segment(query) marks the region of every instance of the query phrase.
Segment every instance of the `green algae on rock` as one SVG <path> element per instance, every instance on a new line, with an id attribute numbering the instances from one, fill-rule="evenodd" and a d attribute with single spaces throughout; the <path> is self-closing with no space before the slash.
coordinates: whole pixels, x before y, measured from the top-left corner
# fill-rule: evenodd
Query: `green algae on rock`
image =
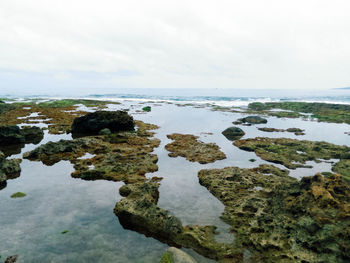
<path id="1" fill-rule="evenodd" d="M 191 225 L 183 226 L 180 220 L 166 211 L 157 206 L 159 195 L 158 188 L 159 184 L 156 180 L 152 179 L 148 181 L 124 185 L 120 189 L 120 194 L 125 197 L 115 205 L 114 213 L 118 216 L 119 221 L 124 228 L 134 230 L 147 236 L 155 238 L 162 242 L 166 243 L 171 246 L 191 248 L 203 255 L 210 258 L 218 260 L 230 259 L 230 262 L 241 262 L 243 255 L 240 249 L 228 244 L 218 243 L 215 239 L 216 230 L 214 226 L 203 226 Z"/>
<path id="2" fill-rule="evenodd" d="M 12 193 L 11 198 L 22 198 L 26 196 L 26 194 L 22 192 L 17 192 L 13 194 Z"/>
<path id="3" fill-rule="evenodd" d="M 151 107 L 150 106 L 146 106 L 141 109 L 146 112 L 150 112 L 151 111 Z"/>
<path id="4" fill-rule="evenodd" d="M 241 245 L 248 248 L 257 255 L 258 261 L 267 262 L 346 262 L 350 260 L 350 245 L 348 241 L 350 236 L 350 189 L 341 176 L 332 174 L 325 178 L 320 174 L 310 177 L 304 177 L 299 181 L 286 175 L 289 173 L 270 165 L 262 165 L 252 169 L 244 169 L 236 167 L 230 167 L 218 169 L 201 170 L 198 175 L 201 184 L 205 187 L 225 205 L 225 210 L 222 216 L 223 220 L 232 226 L 232 230 L 235 234 L 235 241 L 237 246 Z"/>
<path id="5" fill-rule="evenodd" d="M 261 131 L 268 132 L 287 132 L 294 133 L 296 135 L 305 135 L 304 130 L 297 128 L 280 129 L 273 128 L 267 127 L 258 127 L 257 129 Z"/>
<path id="6" fill-rule="evenodd" d="M 243 150 L 248 151 L 253 151 L 261 158 L 267 161 L 283 165 L 290 169 L 295 169 L 299 167 L 304 167 L 309 168 L 311 167 L 305 164 L 308 161 L 322 162 L 320 160 L 339 159 L 350 159 L 350 147 L 337 145 L 325 142 L 310 141 L 285 138 L 274 138 L 258 137 L 256 138 L 252 138 L 241 140 L 236 140 L 233 144 Z"/>
<path id="7" fill-rule="evenodd" d="M 267 120 L 259 116 L 249 116 L 242 118 L 238 119 L 233 123 L 235 124 L 263 124 L 267 123 Z"/>
<path id="8" fill-rule="evenodd" d="M 150 138 L 153 134 L 147 129 L 154 129 L 158 126 L 146 124 L 140 121 L 135 121 L 139 128 L 137 132 L 121 132 L 117 134 L 84 137 L 71 140 L 61 140 L 57 142 L 49 142 L 23 155 L 24 158 L 32 160 L 41 161 L 47 165 L 52 165 L 62 160 L 69 160 L 74 166 L 75 170 L 72 174 L 73 177 L 89 180 L 103 179 L 117 181 L 132 182 L 145 180 L 145 173 L 157 171 L 158 167 L 156 164 L 158 160 L 157 156 L 151 153 L 155 147 L 159 146 L 160 140 Z M 82 158 L 87 152 L 95 156 L 86 159 Z"/>
<path id="9" fill-rule="evenodd" d="M 215 143 L 205 143 L 198 140 L 198 136 L 196 136 L 189 134 L 183 134 L 176 133 L 167 135 L 168 139 L 175 140 L 164 147 L 171 153 L 167 154 L 171 157 L 179 157 L 177 156 L 185 157 L 189 161 L 194 162 L 198 162 L 204 164 L 214 162 L 217 160 L 221 160 L 226 158 L 226 156 Z"/>
<path id="10" fill-rule="evenodd" d="M 339 104 L 319 103 L 297 102 L 275 102 L 259 103 L 255 102 L 248 105 L 249 109 L 262 112 L 266 114 L 271 115 L 277 114 L 280 112 L 270 112 L 271 109 L 279 109 L 291 111 L 289 116 L 283 116 L 286 117 L 299 117 L 303 115 L 299 113 L 307 113 L 311 114 L 311 117 L 316 119 L 321 122 L 346 123 L 350 124 L 350 105 Z"/>

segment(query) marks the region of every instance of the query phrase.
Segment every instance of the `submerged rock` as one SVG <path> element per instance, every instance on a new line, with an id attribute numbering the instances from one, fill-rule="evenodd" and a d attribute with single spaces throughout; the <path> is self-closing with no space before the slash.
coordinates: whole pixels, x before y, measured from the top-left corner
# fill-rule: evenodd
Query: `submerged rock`
<path id="1" fill-rule="evenodd" d="M 226 156 L 215 143 L 205 143 L 198 140 L 198 136 L 187 134 L 180 134 L 177 133 L 173 134 L 167 135 L 168 138 L 174 140 L 174 142 L 168 144 L 164 147 L 170 152 L 168 156 L 173 157 L 181 156 L 192 162 L 198 162 L 204 164 L 214 162 L 217 160 L 221 160 L 226 158 Z"/>
<path id="2" fill-rule="evenodd" d="M 75 119 L 72 125 L 72 129 L 71 130 L 73 134 L 98 135 L 101 130 L 108 128 L 111 132 L 128 131 L 134 131 L 134 123 L 133 119 L 127 112 L 123 111 L 97 111 L 95 112 L 86 114 L 85 116 L 79 117 Z"/>
<path id="3" fill-rule="evenodd" d="M 161 262 L 159 263 L 197 263 L 197 261 L 193 259 L 190 255 L 183 251 L 175 247 L 171 247 L 167 249 L 167 251 L 163 254 Z"/>
<path id="4" fill-rule="evenodd" d="M 344 262 L 350 261 L 350 245 L 348 241 L 350 236 L 350 189 L 341 176 L 332 174 L 325 178 L 320 174 L 310 177 L 304 177 L 300 182 L 286 175 L 289 173 L 270 165 L 262 165 L 252 169 L 244 169 L 236 167 L 229 167 L 222 169 L 201 170 L 198 175 L 201 184 L 206 187 L 215 196 L 222 201 L 225 206 L 225 210 L 222 216 L 223 220 L 231 225 L 232 229 L 235 233 L 235 239 L 236 245 L 246 246 L 258 256 L 258 262 Z"/>
<path id="5" fill-rule="evenodd" d="M 123 227 L 127 229 L 134 230 L 147 236 L 150 236 L 170 245 L 170 246 L 191 248 L 203 255 L 216 260 L 226 258 L 232 260 L 231 262 L 239 262 L 243 259 L 241 250 L 227 244 L 219 243 L 215 241 L 215 226 L 201 226 L 193 225 L 183 226 L 180 220 L 166 211 L 157 206 L 159 195 L 158 189 L 159 183 L 153 180 L 141 183 L 127 184 L 120 188 L 120 193 L 125 197 L 116 204 L 114 211 Z"/>
<path id="6" fill-rule="evenodd" d="M 19 255 L 12 255 L 14 256 L 7 257 L 4 263 L 13 263 L 17 262 L 18 256 Z"/>
<path id="7" fill-rule="evenodd" d="M 245 133 L 245 132 L 241 129 L 237 127 L 230 127 L 226 129 L 225 129 L 222 133 L 227 139 L 232 141 L 235 140 L 239 139 L 246 134 Z"/>
<path id="8" fill-rule="evenodd" d="M 13 194 L 12 193 L 11 198 L 22 198 L 26 196 L 26 194 L 22 192 L 17 192 Z"/>
<path id="9" fill-rule="evenodd" d="M 151 111 L 151 107 L 150 106 L 146 106 L 141 109 L 146 112 L 150 112 Z"/>
<path id="10" fill-rule="evenodd" d="M 297 128 L 280 129 L 265 127 L 259 127 L 258 130 L 266 132 L 290 132 L 295 134 L 296 135 L 305 135 L 304 130 Z"/>

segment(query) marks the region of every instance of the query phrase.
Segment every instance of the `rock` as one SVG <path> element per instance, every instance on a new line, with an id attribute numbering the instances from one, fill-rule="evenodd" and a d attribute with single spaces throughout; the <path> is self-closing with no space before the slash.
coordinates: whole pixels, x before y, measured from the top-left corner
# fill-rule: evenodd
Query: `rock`
<path id="1" fill-rule="evenodd" d="M 15 263 L 17 261 L 18 257 L 18 255 L 12 255 L 14 256 L 7 257 L 4 263 Z"/>
<path id="2" fill-rule="evenodd" d="M 339 172 L 350 168 L 350 162 L 341 160 L 350 160 L 350 147 L 337 145 L 325 142 L 310 141 L 285 138 L 274 138 L 258 137 L 256 138 L 251 138 L 243 140 L 236 140 L 233 144 L 243 150 L 248 151 L 253 151 L 261 158 L 267 161 L 283 165 L 290 169 L 295 169 L 299 167 L 312 168 L 312 166 L 306 164 L 307 161 L 311 161 L 320 162 L 324 160 L 335 159 L 341 159 L 338 166 L 337 163 L 333 168 L 337 167 Z M 344 174 L 345 177 L 348 174 Z"/>
<path id="3" fill-rule="evenodd" d="M 25 142 L 25 138 L 24 137 L 20 132 L 20 128 L 17 126 L 0 126 L 0 145 L 4 145 L 21 144 Z"/>
<path id="4" fill-rule="evenodd" d="M 38 127 L 28 127 L 21 129 L 17 126 L 13 125 L 15 126 L 0 126 L 0 146 L 15 145 L 24 145 L 24 143 L 34 143 L 36 144 L 40 142 L 43 138 L 43 130 Z"/>
<path id="5" fill-rule="evenodd" d="M 133 119 L 127 112 L 123 111 L 97 111 L 95 112 L 86 114 L 85 116 L 79 117 L 75 119 L 72 125 L 72 129 L 71 130 L 73 134 L 94 135 L 98 135 L 101 130 L 107 128 L 112 132 L 127 131 L 134 131 L 134 123 Z"/>
<path id="6" fill-rule="evenodd" d="M 26 194 L 22 192 L 17 192 L 13 194 L 12 193 L 11 198 L 22 198 L 26 196 Z"/>
<path id="7" fill-rule="evenodd" d="M 87 180 L 93 180 L 102 179 L 127 182 L 134 182 L 146 180 L 145 174 L 149 172 L 154 172 L 158 170 L 157 162 L 158 160 L 157 155 L 151 153 L 155 147 L 159 147 L 160 141 L 157 139 L 152 139 L 153 133 L 148 130 L 157 129 L 157 126 L 143 123 L 137 120 L 138 132 L 121 132 L 114 134 L 99 136 L 91 136 L 70 140 L 61 140 L 57 142 L 49 142 L 36 148 L 32 151 L 22 154 L 25 159 L 41 161 L 47 165 L 52 165 L 62 160 L 69 160 L 74 166 L 75 171 L 70 176 Z M 81 158 L 87 153 L 91 154 L 94 156 L 87 159 Z"/>
<path id="8" fill-rule="evenodd" d="M 221 169 L 215 169 L 201 170 L 198 175 L 200 184 L 204 186 L 226 206 L 222 218 L 225 222 L 231 225 L 231 229 L 235 234 L 236 245 L 246 247 L 258 257 L 256 262 L 348 262 L 350 258 L 350 245 L 349 241 L 350 231 L 350 187 L 346 184 L 341 176 L 332 174 L 326 177 L 319 174 L 311 177 L 304 177 L 300 181 L 288 176 L 288 171 L 284 171 L 270 165 L 262 165 L 256 168 L 248 169 L 229 167 Z"/>
<path id="9" fill-rule="evenodd" d="M 150 236 L 171 246 L 191 248 L 203 255 L 216 260 L 226 258 L 232 260 L 229 262 L 241 262 L 243 254 L 241 250 L 227 244 L 218 243 L 215 239 L 215 226 L 201 226 L 193 225 L 183 226 L 180 220 L 166 211 L 157 206 L 159 195 L 158 187 L 159 183 L 152 180 L 137 183 L 129 184 L 123 188 L 121 195 L 128 195 L 116 204 L 114 212 L 118 217 L 120 224 L 126 229 L 134 230 L 147 236 Z"/>
<path id="10" fill-rule="evenodd" d="M 242 118 L 237 120 L 237 121 L 242 123 L 257 124 L 263 124 L 267 123 L 267 120 L 259 116 L 249 116 Z"/>
<path id="11" fill-rule="evenodd" d="M 6 159 L 4 154 L 0 151 L 0 190 L 6 187 L 7 183 L 5 182 L 9 179 L 13 179 L 19 177 L 21 171 L 20 164 L 21 160 L 19 159 Z"/>
<path id="12" fill-rule="evenodd" d="M 237 127 L 230 127 L 226 129 L 225 129 L 222 133 L 227 139 L 232 141 L 235 140 L 239 139 L 246 134 L 245 133 L 245 132 L 241 129 Z"/>
<path id="13" fill-rule="evenodd" d="M 192 162 L 198 162 L 204 164 L 214 162 L 217 160 L 221 160 L 226 158 L 226 156 L 215 143 L 205 143 L 198 140 L 198 136 L 187 134 L 178 134 L 177 133 L 173 134 L 167 135 L 168 138 L 174 140 L 174 142 L 168 144 L 164 147 L 170 152 L 168 156 L 173 157 L 181 156 Z"/>
<path id="14" fill-rule="evenodd" d="M 167 251 L 171 256 L 173 260 L 174 263 L 196 263 L 196 261 L 189 255 L 185 252 L 179 249 L 174 247 L 171 247 L 167 249 Z"/>
<path id="15" fill-rule="evenodd" d="M 111 130 L 107 128 L 103 129 L 99 131 L 99 135 L 107 135 L 111 134 Z"/>
<path id="16" fill-rule="evenodd" d="M 305 135 L 304 130 L 297 128 L 280 129 L 264 127 L 259 127 L 258 130 L 266 132 L 290 132 L 295 134 L 296 135 Z"/>
<path id="17" fill-rule="evenodd" d="M 151 107 L 149 106 L 145 106 L 147 107 L 143 107 L 142 110 L 148 112 L 152 111 L 151 110 Z"/>

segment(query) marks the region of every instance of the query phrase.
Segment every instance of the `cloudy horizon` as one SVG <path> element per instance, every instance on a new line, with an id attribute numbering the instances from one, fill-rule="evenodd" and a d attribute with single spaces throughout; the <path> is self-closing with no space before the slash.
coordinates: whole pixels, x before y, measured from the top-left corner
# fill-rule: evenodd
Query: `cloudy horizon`
<path id="1" fill-rule="evenodd" d="M 108 0 L 84 1 L 4 0 L 0 2 L 0 93 L 78 93 L 110 93 L 117 89 L 153 88 L 188 89 L 192 88 L 209 89 L 274 89 L 323 90 L 350 86 L 348 70 L 350 66 L 350 19 L 348 12 L 350 5 L 349 1 L 215 1 L 112 1 Z"/>

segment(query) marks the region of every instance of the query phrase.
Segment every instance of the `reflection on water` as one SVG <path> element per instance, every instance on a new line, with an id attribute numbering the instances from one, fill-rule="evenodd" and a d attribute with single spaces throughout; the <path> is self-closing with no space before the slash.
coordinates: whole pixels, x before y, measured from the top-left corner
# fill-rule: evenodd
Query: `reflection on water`
<path id="1" fill-rule="evenodd" d="M 120 198 L 118 190 L 122 183 L 101 180 L 93 181 L 85 181 L 69 177 L 74 167 L 68 162 L 62 161 L 50 167 L 42 165 L 42 163 L 23 160 L 21 177 L 9 181 L 6 188 L 0 191 L 0 241 L 1 245 L 0 254 L 4 257 L 19 253 L 19 262 L 157 262 L 168 246 L 156 240 L 122 228 L 113 212 L 114 205 Z M 200 109 L 164 104 L 159 107 L 152 107 L 152 111 L 146 114 L 135 115 L 135 118 L 161 126 L 154 135 L 161 140 L 161 145 L 155 151 L 159 158 L 159 171 L 146 176 L 159 176 L 165 178 L 161 180 L 159 206 L 181 219 L 184 224 L 216 225 L 221 233 L 217 239 L 223 242 L 232 242 L 234 236 L 228 232 L 228 226 L 219 219 L 224 207 L 207 189 L 199 184 L 197 176 L 199 170 L 232 166 L 251 168 L 267 162 L 259 158 L 252 152 L 243 151 L 234 146 L 220 133 L 226 128 L 232 126 L 232 122 L 245 115 L 237 113 L 214 112 L 204 108 Z M 299 136 L 289 133 L 268 133 L 257 130 L 260 125 L 241 128 L 247 133 L 243 138 L 260 136 L 267 137 L 284 137 L 336 143 L 349 145 L 348 136 L 344 132 L 349 130 L 349 125 L 311 122 L 298 119 L 280 119 L 268 116 L 268 123 L 262 126 L 283 129 L 293 127 L 305 129 L 306 136 Z M 196 134 L 205 142 L 216 142 L 227 155 L 227 159 L 204 165 L 188 162 L 182 157 L 170 158 L 164 146 L 171 141 L 165 135 L 176 132 Z M 308 162 L 313 168 L 300 168 L 291 171 L 291 176 L 299 178 L 331 169 L 331 164 Z M 46 131 L 42 143 L 64 139 L 71 139 L 71 135 L 51 135 Z M 22 154 L 37 147 L 33 144 L 28 144 L 15 152 L 11 158 L 21 158 Z M 28 195 L 21 199 L 11 199 L 10 195 L 18 190 Z M 184 249 L 200 262 L 213 262 L 203 258 L 191 250 Z M 128 108 L 133 102 L 125 102 L 121 105 L 110 105 L 110 109 Z M 134 107 L 131 112 L 134 113 L 146 105 L 142 104 Z M 257 162 L 249 162 L 253 157 Z M 60 233 L 68 229 L 66 234 Z M 86 158 L 92 158 L 89 154 Z M 281 168 L 286 168 L 277 164 Z"/>

